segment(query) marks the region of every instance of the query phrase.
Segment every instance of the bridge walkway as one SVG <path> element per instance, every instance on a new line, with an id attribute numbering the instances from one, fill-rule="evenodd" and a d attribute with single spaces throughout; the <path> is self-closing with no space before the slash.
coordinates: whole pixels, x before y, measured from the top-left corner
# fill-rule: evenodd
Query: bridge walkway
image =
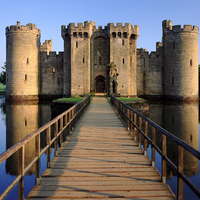
<path id="1" fill-rule="evenodd" d="M 59 155 L 53 158 L 51 164 L 51 168 L 46 169 L 43 173 L 41 179 L 41 184 L 33 187 L 26 199 L 33 200 L 52 199 L 56 200 L 61 199 L 77 199 L 82 200 L 87 198 L 89 200 L 93 199 L 100 200 L 111 198 L 114 200 L 127 199 L 141 199 L 168 200 L 175 199 L 174 195 L 168 185 L 162 183 L 160 175 L 156 168 L 152 167 L 150 159 L 143 154 L 143 150 L 131 136 L 110 105 L 105 97 L 95 96 L 92 101 L 81 120 L 76 127 L 69 139 L 59 151 Z"/>

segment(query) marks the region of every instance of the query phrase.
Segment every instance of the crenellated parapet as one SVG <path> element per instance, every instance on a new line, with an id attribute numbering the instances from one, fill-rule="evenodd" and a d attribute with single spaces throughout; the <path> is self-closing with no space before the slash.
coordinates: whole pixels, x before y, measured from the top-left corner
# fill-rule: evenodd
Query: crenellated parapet
<path id="1" fill-rule="evenodd" d="M 188 33 L 192 33 L 199 34 L 199 28 L 197 26 L 193 25 L 194 26 L 190 25 L 184 25 L 182 29 L 181 25 L 176 25 L 172 26 L 172 22 L 170 19 L 169 21 L 165 20 L 162 22 L 163 32 L 163 36 L 167 35 L 168 34 L 178 33 L 181 32 Z"/>
<path id="2" fill-rule="evenodd" d="M 65 25 L 61 26 L 61 35 L 64 40 L 66 34 L 67 34 L 71 37 L 74 36 L 72 37 L 78 38 L 78 37 L 82 38 L 86 38 L 91 37 L 93 28 L 95 28 L 95 22 L 91 21 L 90 20 L 90 24 L 88 21 L 85 21 L 83 26 L 83 23 L 78 23 L 76 27 L 75 23 L 71 23 L 66 27 Z"/>
<path id="3" fill-rule="evenodd" d="M 40 51 L 43 52 L 47 52 L 48 56 L 50 51 L 51 53 L 52 49 L 52 39 L 50 40 L 45 40 L 45 41 L 42 45 L 40 42 Z"/>
<path id="4" fill-rule="evenodd" d="M 62 59 L 63 61 L 64 53 L 65 52 L 59 52 L 57 53 L 56 51 L 52 51 L 48 53 L 50 54 L 49 55 L 45 52 L 40 52 L 40 57 L 42 61 L 44 61 L 48 59 L 55 59 L 53 58 L 58 59 Z"/>
<path id="5" fill-rule="evenodd" d="M 6 27 L 6 35 L 11 33 L 14 32 L 27 32 L 35 34 L 39 34 L 39 36 L 41 32 L 40 29 L 37 28 L 36 25 L 37 24 L 29 23 L 25 26 L 26 25 L 20 25 L 20 23 L 21 22 L 17 21 L 17 25 L 13 25 L 9 27 L 10 26 Z"/>
<path id="6" fill-rule="evenodd" d="M 106 26 L 108 27 L 108 31 L 109 37 L 120 37 L 127 38 L 134 37 L 134 39 L 137 39 L 139 36 L 139 27 L 138 25 L 134 25 L 134 29 L 133 26 L 129 23 L 125 23 L 124 27 L 122 24 L 123 23 L 117 23 L 115 27 L 114 24 L 115 23 L 110 23 Z"/>
<path id="7" fill-rule="evenodd" d="M 138 58 L 151 59 L 157 59 L 162 58 L 163 54 L 163 48 L 162 43 L 158 42 L 156 44 L 156 51 L 149 52 L 145 49 L 142 48 L 138 49 L 137 50 L 137 56 Z"/>

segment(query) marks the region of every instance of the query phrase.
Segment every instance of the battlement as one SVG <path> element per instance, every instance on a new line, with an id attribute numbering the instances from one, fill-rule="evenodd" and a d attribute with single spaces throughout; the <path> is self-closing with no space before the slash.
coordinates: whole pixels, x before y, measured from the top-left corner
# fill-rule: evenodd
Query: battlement
<path id="1" fill-rule="evenodd" d="M 91 21 L 90 22 L 86 21 L 85 21 L 83 26 L 83 23 L 77 23 L 77 27 L 75 23 L 69 23 L 71 24 L 67 25 L 67 29 L 70 29 L 68 30 L 73 29 L 79 29 L 86 28 L 87 26 L 87 29 L 89 25 L 94 26 L 95 26 L 95 22 Z"/>
<path id="2" fill-rule="evenodd" d="M 141 48 L 139 49 L 137 49 L 137 57 L 144 58 L 152 59 L 159 58 L 160 55 L 158 49 L 155 50 L 157 51 L 154 51 L 150 52 L 145 49 Z M 162 48 L 162 43 L 158 42 L 156 44 L 158 48 Z M 159 45 L 161 46 L 158 46 Z"/>
<path id="3" fill-rule="evenodd" d="M 64 53 L 65 52 L 58 52 L 58 53 L 55 51 L 50 51 L 48 56 L 47 52 L 40 52 L 40 57 L 41 57 L 43 61 L 47 59 L 51 59 L 55 58 L 58 59 L 62 59 L 63 61 Z"/>
<path id="4" fill-rule="evenodd" d="M 137 36 L 139 36 L 139 27 L 138 25 L 134 25 L 134 28 L 130 23 L 126 23 L 125 22 L 124 27 L 122 23 L 117 23 L 115 27 L 114 23 L 108 23 L 107 28 L 108 26 L 108 31 L 109 29 L 110 33 L 117 32 L 115 33 L 120 32 L 125 32 L 130 35 L 133 34 Z"/>
<path id="5" fill-rule="evenodd" d="M 42 47 L 43 47 L 47 45 L 52 45 L 52 39 L 50 40 L 44 40 L 46 41 L 42 44 L 39 45 Z"/>
<path id="6" fill-rule="evenodd" d="M 41 33 L 40 29 L 37 28 L 36 25 L 37 24 L 29 23 L 25 26 L 24 25 L 20 25 L 20 23 L 21 22 L 17 21 L 17 25 L 13 25 L 9 27 L 10 26 L 6 27 L 6 34 L 9 34 L 13 32 L 29 32 L 37 34 L 40 34 Z"/>
<path id="7" fill-rule="evenodd" d="M 193 25 L 194 26 L 190 25 L 184 25 L 182 29 L 181 25 L 176 25 L 172 26 L 172 22 L 170 19 L 169 21 L 165 20 L 162 22 L 163 30 L 163 35 L 172 34 L 170 33 L 186 32 L 194 33 L 199 34 L 199 28 L 197 26 Z"/>

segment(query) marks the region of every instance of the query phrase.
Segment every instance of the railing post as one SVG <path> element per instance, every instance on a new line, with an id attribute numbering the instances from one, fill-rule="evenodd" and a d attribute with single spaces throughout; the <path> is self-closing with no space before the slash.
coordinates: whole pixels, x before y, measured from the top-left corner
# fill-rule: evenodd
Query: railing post
<path id="1" fill-rule="evenodd" d="M 137 128 L 135 126 L 137 126 L 137 115 L 138 114 L 134 113 L 134 125 L 135 125 L 134 128 L 134 140 L 137 140 Z"/>
<path id="2" fill-rule="evenodd" d="M 127 118 L 128 122 L 128 128 L 129 134 L 131 132 L 130 129 L 130 111 L 127 107 L 127 112 L 128 120 Z"/>
<path id="3" fill-rule="evenodd" d="M 142 128 L 142 119 L 143 118 L 139 117 L 139 130 L 143 129 Z M 141 147 L 141 133 L 139 131 L 139 137 L 138 141 L 139 143 L 139 147 Z"/>
<path id="4" fill-rule="evenodd" d="M 70 110 L 69 115 L 69 122 L 70 120 L 69 129 L 69 134 L 71 134 L 72 130 L 72 120 L 71 122 L 72 118 L 72 110 Z"/>
<path id="5" fill-rule="evenodd" d="M 133 132 L 133 123 L 132 125 L 133 119 L 133 111 L 131 109 L 130 113 L 131 117 L 130 115 L 131 119 L 130 129 L 131 135 Z"/>
<path id="6" fill-rule="evenodd" d="M 178 178 L 177 183 L 177 199 L 181 199 L 179 200 L 183 199 L 183 181 L 180 177 L 180 174 L 178 173 L 183 173 L 183 149 L 182 147 L 178 145 L 178 151 L 177 166 L 177 180 Z"/>
<path id="7" fill-rule="evenodd" d="M 48 146 L 49 144 L 49 149 L 48 147 L 46 154 L 47 152 L 47 168 L 50 168 L 51 166 L 50 156 L 50 152 L 51 146 L 50 147 L 51 135 L 51 130 L 49 126 L 46 130 L 47 144 Z"/>
<path id="8" fill-rule="evenodd" d="M 167 167 L 165 159 L 164 161 L 164 156 L 168 155 L 167 154 L 166 138 L 166 137 L 163 133 L 162 135 L 162 182 L 165 183 L 166 183 Z"/>
<path id="9" fill-rule="evenodd" d="M 36 163 L 35 164 L 36 168 L 35 173 L 35 184 L 38 185 L 40 184 L 40 134 L 38 134 L 35 138 L 35 156 L 38 156 L 38 159 Z"/>
<path id="10" fill-rule="evenodd" d="M 60 143 L 62 148 L 63 144 L 63 115 L 60 119 L 60 131 L 62 131 L 60 135 Z"/>
<path id="11" fill-rule="evenodd" d="M 23 145 L 19 150 L 19 174 L 21 174 L 21 178 L 18 184 L 18 200 L 24 200 L 24 167 L 25 151 L 25 146 Z"/>
<path id="12" fill-rule="evenodd" d="M 155 131 L 155 127 L 152 126 L 152 147 L 151 145 L 152 153 L 152 166 L 155 167 L 155 149 L 153 145 L 157 144 L 156 143 L 156 138 Z"/>
<path id="13" fill-rule="evenodd" d="M 144 136 L 144 155 L 147 155 L 147 148 L 148 142 L 147 144 L 147 140 Z M 149 122 L 145 121 L 145 133 L 144 131 L 145 135 L 146 137 L 148 133 L 148 123 Z"/>
<path id="14" fill-rule="evenodd" d="M 57 137 L 58 134 L 58 122 L 57 120 L 54 124 L 54 137 Z M 57 139 L 57 138 L 56 138 L 54 142 L 54 156 L 56 157 L 58 154 Z"/>

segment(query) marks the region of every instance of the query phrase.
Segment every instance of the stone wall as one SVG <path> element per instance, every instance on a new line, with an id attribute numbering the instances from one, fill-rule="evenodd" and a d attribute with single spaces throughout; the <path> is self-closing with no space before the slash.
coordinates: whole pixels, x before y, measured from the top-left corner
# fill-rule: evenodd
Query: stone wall
<path id="1" fill-rule="evenodd" d="M 63 56 L 64 52 L 59 52 L 59 54 L 56 54 L 56 52 L 49 52 L 49 55 L 47 55 L 47 52 L 40 52 L 40 70 L 41 68 L 40 77 L 40 95 L 57 95 L 61 96 L 63 93 Z"/>
<path id="2" fill-rule="evenodd" d="M 21 26 L 19 21 L 16 25 L 6 28 L 6 66 L 7 70 L 6 85 L 6 98 L 12 98 L 17 96 L 23 98 L 27 96 L 33 99 L 38 98 L 39 90 L 38 83 L 39 85 L 39 80 L 38 76 L 39 66 L 38 64 L 39 60 L 40 35 L 40 30 L 35 27 L 37 26 L 29 23 L 25 26 Z"/>
<path id="3" fill-rule="evenodd" d="M 175 97 L 183 99 L 191 98 L 198 99 L 198 35 L 199 31 L 197 26 L 185 25 L 182 29 L 180 25 L 172 26 L 172 21 L 168 21 L 164 20 L 163 23 L 163 41 L 165 60 L 164 59 L 165 65 L 165 95 L 170 98 L 171 97 Z"/>
<path id="4" fill-rule="evenodd" d="M 149 96 L 157 98 L 159 96 L 163 96 L 164 94 L 163 79 L 164 81 L 163 66 L 164 68 L 162 49 L 161 43 L 157 43 L 157 51 L 155 52 L 151 52 L 150 54 L 144 49 L 138 49 L 137 52 L 137 92 L 139 96 Z"/>

